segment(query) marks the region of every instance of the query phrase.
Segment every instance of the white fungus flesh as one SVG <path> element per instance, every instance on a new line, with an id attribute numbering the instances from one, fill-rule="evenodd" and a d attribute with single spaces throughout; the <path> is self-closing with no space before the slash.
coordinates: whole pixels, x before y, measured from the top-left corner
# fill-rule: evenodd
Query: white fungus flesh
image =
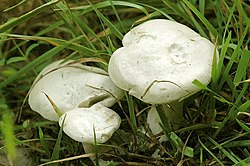
<path id="1" fill-rule="evenodd" d="M 210 82 L 212 63 L 214 55 L 215 47 L 210 41 L 202 37 L 197 33 L 186 26 L 176 22 L 162 19 L 157 19 L 155 20 L 148 21 L 134 28 L 125 35 L 122 41 L 123 47 L 115 51 L 112 56 L 109 63 L 109 74 L 113 82 L 119 87 L 124 90 L 129 91 L 130 94 L 147 103 L 156 104 L 169 103 L 194 93 L 200 90 L 200 89 L 191 83 L 196 79 L 206 85 Z"/>
<path id="2" fill-rule="evenodd" d="M 76 141 L 81 142 L 85 144 L 92 144 L 95 142 L 95 138 L 97 143 L 104 143 L 111 138 L 111 137 L 115 131 L 119 128 L 121 121 L 120 117 L 117 113 L 112 110 L 108 108 L 103 106 L 103 105 L 99 103 L 94 105 L 89 108 L 76 108 L 62 115 L 59 120 L 59 124 L 61 127 L 63 123 L 63 131 L 70 137 Z M 94 137 L 94 133 L 95 131 L 96 138 Z"/>
<path id="3" fill-rule="evenodd" d="M 123 92 L 113 83 L 108 75 L 104 70 L 94 67 L 86 66 L 79 63 L 71 63 L 74 61 L 70 61 L 63 63 L 62 64 L 62 60 L 55 62 L 45 68 L 38 76 L 34 82 L 33 86 L 30 92 L 28 101 L 31 109 L 37 112 L 47 119 L 53 121 L 58 121 L 59 117 L 53 108 L 46 95 L 50 98 L 63 114 L 64 113 L 78 107 L 89 107 L 96 103 L 100 103 L 108 107 L 112 106 L 116 102 L 124 96 Z"/>

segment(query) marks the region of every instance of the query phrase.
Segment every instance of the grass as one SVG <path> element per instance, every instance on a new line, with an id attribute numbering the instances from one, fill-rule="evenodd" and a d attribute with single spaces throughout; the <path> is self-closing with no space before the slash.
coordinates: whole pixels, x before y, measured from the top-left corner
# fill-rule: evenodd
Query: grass
<path id="1" fill-rule="evenodd" d="M 56 123 L 47 121 L 30 109 L 27 103 L 26 98 L 33 81 L 37 75 L 45 66 L 58 59 L 62 58 L 79 60 L 88 65 L 93 65 L 107 70 L 108 61 L 113 52 L 120 47 L 123 35 L 136 25 L 149 19 L 160 18 L 175 20 L 187 25 L 204 37 L 208 38 L 217 46 L 220 56 L 217 63 L 213 63 L 212 81 L 208 86 L 202 85 L 197 79 L 193 83 L 200 87 L 202 91 L 184 100 L 184 113 L 185 123 L 178 129 L 171 128 L 166 118 L 161 118 L 164 131 L 168 138 L 167 142 L 158 142 L 159 135 L 146 135 L 141 132 L 142 127 L 147 131 L 146 116 L 149 106 L 133 97 L 128 95 L 118 104 L 112 107 L 122 116 L 122 123 L 120 128 L 106 145 L 112 147 L 112 152 L 95 154 L 100 158 L 110 161 L 107 165 L 198 165 L 250 165 L 250 111 L 250 90 L 249 86 L 250 68 L 250 53 L 249 49 L 250 33 L 250 6 L 249 1 L 237 0 L 224 1 L 186 0 L 173 1 L 163 0 L 142 1 L 138 0 L 118 1 L 108 0 L 104 1 L 92 0 L 85 1 L 71 0 L 38 0 L 35 5 L 26 0 L 20 1 L 0 1 L 0 22 L 0 100 L 1 130 L 0 140 L 1 148 L 7 155 L 8 165 L 14 165 L 18 156 L 18 148 L 23 148 L 29 152 L 34 163 L 39 164 L 70 165 L 89 165 L 93 164 L 88 157 L 94 154 L 85 154 L 81 144 L 72 140 L 63 133 Z M 161 155 L 157 158 L 150 157 L 157 148 Z M 0 157 L 0 165 L 2 161 Z"/>

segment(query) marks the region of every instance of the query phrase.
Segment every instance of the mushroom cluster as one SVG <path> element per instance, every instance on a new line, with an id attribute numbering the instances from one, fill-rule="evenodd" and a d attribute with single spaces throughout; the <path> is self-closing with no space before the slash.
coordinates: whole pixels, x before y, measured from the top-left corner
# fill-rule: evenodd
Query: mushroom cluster
<path id="1" fill-rule="evenodd" d="M 29 94 L 28 102 L 32 110 L 36 111 L 45 118 L 52 121 L 59 121 L 59 125 L 63 127 L 63 131 L 74 140 L 81 142 L 84 144 L 92 144 L 96 141 L 98 143 L 105 143 L 119 127 L 121 122 L 120 116 L 115 112 L 109 108 L 124 96 L 123 91 L 116 86 L 111 80 L 107 72 L 101 69 L 84 65 L 70 61 L 59 60 L 49 65 L 42 70 L 35 80 Z M 54 109 L 51 100 L 62 114 L 60 118 Z"/>
<path id="2" fill-rule="evenodd" d="M 95 136 L 97 143 L 103 143 L 108 140 L 119 126 L 121 122 L 119 115 L 109 108 L 124 96 L 122 89 L 129 92 L 128 93 L 146 103 L 152 104 L 152 108 L 148 113 L 147 121 L 153 134 L 157 134 L 163 130 L 159 127 L 160 118 L 154 106 L 160 104 L 164 106 L 164 112 L 172 123 L 179 123 L 183 117 L 182 104 L 181 100 L 201 90 L 192 83 L 195 79 L 206 85 L 210 82 L 213 58 L 219 55 L 213 44 L 188 27 L 177 22 L 161 19 L 156 19 L 145 22 L 129 31 L 124 37 L 122 41 L 123 46 L 115 51 L 111 56 L 108 68 L 108 73 L 101 69 L 94 67 L 85 66 L 79 63 L 73 63 L 73 61 L 66 61 L 60 60 L 46 67 L 38 76 L 34 83 L 29 95 L 29 103 L 31 108 L 40 114 L 45 118 L 54 121 L 59 121 L 60 126 L 62 126 L 65 133 L 75 140 L 84 143 L 87 147 L 94 142 Z M 59 118 L 47 97 L 51 99 L 63 114 Z"/>
<path id="3" fill-rule="evenodd" d="M 188 27 L 182 24 L 176 22 L 163 19 L 155 19 L 143 23 L 129 31 L 124 37 L 122 41 L 123 46 L 115 51 L 112 56 L 109 63 L 109 74 L 113 82 L 120 88 L 129 92 L 129 94 L 147 103 L 155 105 L 158 104 L 165 104 L 165 112 L 169 118 L 170 123 L 182 120 L 182 106 L 180 100 L 199 91 L 200 89 L 191 83 L 196 79 L 206 85 L 210 82 L 212 64 L 215 51 L 215 46 L 209 41 Z M 148 122 L 151 129 L 155 134 L 159 133 L 161 129 L 159 126 L 160 119 L 154 107 L 148 112 Z"/>

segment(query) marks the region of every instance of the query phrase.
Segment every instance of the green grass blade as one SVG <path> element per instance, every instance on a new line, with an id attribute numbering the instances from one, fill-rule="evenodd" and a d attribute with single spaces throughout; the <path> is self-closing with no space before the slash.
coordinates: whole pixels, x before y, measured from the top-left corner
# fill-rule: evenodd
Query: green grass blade
<path id="1" fill-rule="evenodd" d="M 113 0 L 109 0 L 110 3 L 113 11 L 118 21 L 122 28 L 124 34 L 126 31 L 122 22 L 117 11 L 113 2 L 111 1 Z"/>
<path id="2" fill-rule="evenodd" d="M 198 140 L 199 142 L 203 148 L 204 149 L 216 160 L 219 165 L 224 166 L 224 165 L 221 161 L 221 160 L 217 158 L 215 154 L 214 154 L 209 150 L 210 149 L 206 147 L 205 144 L 204 145 L 200 139 L 199 137 Z"/>
<path id="3" fill-rule="evenodd" d="M 238 108 L 239 111 L 242 112 L 250 112 L 248 109 L 250 106 L 250 100 L 247 101 L 240 106 Z"/>
<path id="4" fill-rule="evenodd" d="M 17 62 L 25 61 L 28 60 L 24 57 L 11 57 L 11 58 L 7 60 L 6 64 L 9 64 Z"/>
<path id="5" fill-rule="evenodd" d="M 50 157 L 51 154 L 50 153 L 49 146 L 45 140 L 43 131 L 42 130 L 40 126 L 38 126 L 38 130 L 39 138 L 44 150 L 45 150 L 47 157 Z"/>
<path id="6" fill-rule="evenodd" d="M 14 27 L 17 25 L 18 25 L 22 23 L 27 20 L 32 18 L 38 14 L 41 13 L 46 10 L 50 8 L 50 6 L 51 6 L 59 2 L 61 0 L 53 0 L 49 2 L 43 5 L 42 5 L 35 9 L 17 18 L 11 20 L 4 24 L 0 26 L 0 33 L 5 32 L 5 31 Z"/>
<path id="7" fill-rule="evenodd" d="M 200 148 L 200 160 L 199 158 L 200 162 L 200 166 L 203 166 L 202 162 L 203 164 L 203 157 L 204 159 L 203 155 L 204 157 L 203 152 L 203 148 Z"/>
<path id="8" fill-rule="evenodd" d="M 24 55 L 27 59 L 31 51 L 40 45 L 39 43 L 35 43 L 35 44 L 30 45 L 25 52 L 25 55 Z"/>
<path id="9" fill-rule="evenodd" d="M 63 129 L 64 123 L 66 116 L 64 116 L 64 117 L 61 128 L 60 128 L 56 142 L 56 143 L 53 150 L 51 157 L 51 161 L 56 160 L 58 160 L 60 156 L 60 150 L 61 144 L 60 146 L 61 142 L 61 141 L 63 133 Z M 54 163 L 56 164 L 52 164 L 52 166 L 58 166 L 58 163 Z"/>
<path id="10" fill-rule="evenodd" d="M 243 19 L 247 20 L 246 21 L 246 24 L 247 22 L 249 27 L 249 20 L 250 22 L 249 17 L 250 16 L 247 16 L 245 11 L 244 10 L 242 6 L 242 2 L 240 1 L 235 1 L 235 3 L 236 3 L 239 14 L 238 25 L 239 23 L 239 36 L 242 36 L 243 30 Z"/>
<path id="11" fill-rule="evenodd" d="M 195 79 L 192 83 L 198 87 L 204 90 L 208 91 L 212 93 L 216 93 L 214 92 L 205 85 L 200 82 L 199 80 Z"/>
<path id="12" fill-rule="evenodd" d="M 227 9 L 230 11 L 229 16 L 228 16 L 226 25 L 224 29 L 223 38 L 223 42 L 226 37 L 226 34 L 229 33 L 231 33 L 231 31 L 229 31 L 229 26 L 234 15 L 235 10 L 236 6 L 235 2 L 232 7 Z"/>
<path id="13" fill-rule="evenodd" d="M 245 84 L 242 89 L 241 92 L 238 97 L 234 103 L 232 107 L 229 111 L 227 115 L 224 119 L 219 127 L 219 129 L 218 127 L 215 133 L 214 132 L 213 138 L 215 138 L 219 133 L 228 121 L 229 120 L 237 119 L 236 118 L 236 116 L 238 112 L 237 106 L 241 100 L 248 87 L 248 86 L 249 85 Z"/>
<path id="14" fill-rule="evenodd" d="M 247 157 L 247 158 L 243 160 L 238 163 L 233 165 L 234 166 L 249 166 L 250 164 L 250 157 Z"/>
<path id="15" fill-rule="evenodd" d="M 183 152 L 183 154 L 189 157 L 193 157 L 193 149 L 184 145 L 183 141 L 173 132 L 171 132 L 170 135 L 171 142 L 175 145 L 176 149 L 180 152 Z"/>
<path id="16" fill-rule="evenodd" d="M 84 31 L 84 30 L 86 27 L 86 26 L 71 10 L 68 5 L 68 4 L 65 0 L 61 0 L 63 1 L 61 2 L 56 5 L 58 8 L 53 11 L 63 20 L 65 24 L 70 30 L 73 35 L 73 38 L 75 38 L 79 36 L 83 36 L 80 38 L 79 39 L 80 41 L 89 47 L 90 47 L 95 50 L 97 49 L 95 47 L 88 37 Z M 64 12 L 59 12 L 59 11 L 63 11 Z"/>
<path id="17" fill-rule="evenodd" d="M 63 113 L 62 113 L 53 101 L 45 92 L 43 92 L 46 97 L 50 103 L 54 110 L 58 116 L 59 117 L 61 117 Z"/>
<path id="18" fill-rule="evenodd" d="M 227 10 L 223 8 L 223 10 L 221 10 L 223 6 L 223 2 L 221 3 L 213 3 L 209 4 L 212 5 L 212 9 L 217 19 L 213 20 L 214 21 L 213 24 L 216 24 L 217 28 L 216 26 L 217 31 L 221 33 L 222 32 L 224 31 L 224 25 L 225 25 L 227 21 L 227 17 L 225 17 L 225 10 Z"/>
<path id="19" fill-rule="evenodd" d="M 11 7 L 4 10 L 3 11 L 3 12 L 7 12 L 14 9 L 14 8 L 18 8 L 17 7 L 22 5 L 23 3 L 27 1 L 28 0 L 22 0 L 22 1 L 12 6 Z"/>
<path id="20" fill-rule="evenodd" d="M 182 0 L 190 9 L 203 23 L 207 28 L 213 35 L 216 39 L 217 36 L 220 42 L 221 40 L 221 36 L 217 31 L 212 25 L 204 16 L 203 14 L 196 9 L 196 7 L 187 0 Z"/>
<path id="21" fill-rule="evenodd" d="M 60 26 L 63 25 L 63 21 L 60 21 L 56 22 L 50 25 L 44 29 L 35 34 L 34 36 L 40 36 L 50 32 L 54 30 Z M 24 42 L 19 42 L 21 43 L 17 44 L 18 47 L 22 47 L 21 46 L 26 44 L 28 42 L 26 41 L 22 41 Z M 16 47 L 14 47 L 10 49 L 9 52 L 16 50 Z M 4 36 L 3 34 L 0 35 L 3 36 Z M 6 34 L 5 36 L 6 38 L 7 36 Z M 9 33 L 5 33 L 7 34 Z"/>
<path id="22" fill-rule="evenodd" d="M 227 157 L 232 161 L 235 163 L 238 163 L 238 160 L 237 160 L 225 149 L 223 147 L 210 137 L 208 136 L 205 137 L 208 138 L 209 141 L 217 147 L 214 148 L 217 148 Z"/>
<path id="23" fill-rule="evenodd" d="M 202 129 L 207 128 L 215 128 L 219 126 L 220 124 L 220 122 L 211 122 L 213 123 L 201 124 L 195 124 L 190 126 L 184 127 L 175 131 L 175 133 L 181 133 L 189 131 Z"/>
<path id="24" fill-rule="evenodd" d="M 6 63 L 7 64 L 16 63 L 14 62 L 28 61 L 28 57 L 31 51 L 35 48 L 41 44 L 33 44 L 28 47 L 24 54 L 22 52 L 19 48 L 20 47 L 16 44 L 15 44 L 19 51 L 22 56 L 14 57 L 9 58 Z"/>
<path id="25" fill-rule="evenodd" d="M 241 56 L 236 72 L 233 82 L 237 87 L 241 81 L 245 78 L 248 66 L 248 65 L 250 58 L 250 51 L 248 50 L 246 50 L 244 49 L 241 55 Z"/>
<path id="26" fill-rule="evenodd" d="M 112 33 L 113 32 L 116 36 L 117 37 L 121 40 L 123 39 L 123 35 L 122 34 L 114 25 L 115 24 L 110 23 L 112 22 L 108 20 L 102 13 L 97 10 L 95 10 L 95 11 L 100 19 L 105 23 L 105 25 L 109 27 Z"/>
<path id="27" fill-rule="evenodd" d="M 112 1 L 112 3 L 111 5 L 110 1 L 103 1 L 105 2 L 100 2 L 95 4 L 83 6 L 76 7 L 70 8 L 73 10 L 83 10 L 84 14 L 85 13 L 89 12 L 93 10 L 92 6 L 94 5 L 96 9 L 104 8 L 110 6 L 113 4 L 115 6 L 124 6 L 128 7 L 135 8 L 141 11 L 146 15 L 148 15 L 149 14 L 147 10 L 142 6 L 131 2 L 121 1 Z"/>
<path id="28" fill-rule="evenodd" d="M 169 135 L 172 130 L 171 126 L 169 122 L 168 118 L 164 112 L 165 112 L 163 106 L 161 105 L 156 105 L 156 109 L 159 116 L 160 117 L 162 126 L 165 133 L 168 138 L 170 138 L 170 135 Z"/>
<path id="29" fill-rule="evenodd" d="M 229 105 L 235 105 L 224 98 L 220 95 L 215 92 L 207 87 L 207 86 L 203 84 L 198 80 L 194 80 L 192 83 L 198 87 L 203 90 L 205 90 L 215 95 L 213 97 L 219 101 L 225 103 L 227 103 Z"/>
<path id="30" fill-rule="evenodd" d="M 198 31 L 200 35 L 206 38 L 208 38 L 208 37 L 201 25 L 197 22 L 195 18 L 191 12 L 189 8 L 187 8 L 184 4 L 183 7 L 186 11 L 187 15 L 188 14 L 194 25 Z"/>
<path id="31" fill-rule="evenodd" d="M 226 82 L 227 78 L 229 78 L 229 74 L 230 70 L 235 62 L 236 62 L 236 58 L 238 55 L 239 51 L 240 51 L 244 40 L 247 34 L 249 29 L 248 28 L 247 26 L 242 37 L 239 41 L 231 57 L 230 56 L 230 60 L 227 65 L 224 71 L 219 84 L 218 90 L 221 90 L 222 87 L 225 82 Z"/>
<path id="32" fill-rule="evenodd" d="M 222 146 L 225 148 L 240 147 L 249 147 L 250 145 L 250 140 L 242 140 L 238 141 L 233 141 L 228 143 Z"/>
<path id="33" fill-rule="evenodd" d="M 56 7 L 52 8 L 55 10 L 53 10 L 58 17 L 59 17 L 59 19 L 63 21 L 67 28 L 71 33 L 72 37 L 74 38 L 80 35 L 78 32 L 79 32 L 76 28 L 72 23 L 72 19 L 70 17 L 70 13 L 67 9 L 67 8 L 63 3 L 62 1 L 55 6 L 57 7 L 63 11 L 65 12 L 59 12 Z"/>
<path id="34" fill-rule="evenodd" d="M 129 116 L 130 114 L 131 127 L 134 133 L 138 132 L 137 131 L 137 125 L 135 111 L 133 97 L 126 93 L 125 92 L 127 102 L 128 104 Z"/>
<path id="35" fill-rule="evenodd" d="M 241 120 L 236 119 L 237 123 L 241 126 L 241 128 L 248 132 L 250 135 L 250 128 L 240 121 Z"/>
<path id="36" fill-rule="evenodd" d="M 93 147 L 94 145 L 95 159 L 95 166 L 99 166 L 100 165 L 99 162 L 99 151 L 98 153 L 99 149 L 97 143 L 96 136 L 95 127 L 93 126 L 94 139 L 94 143 Z"/>
<path id="37" fill-rule="evenodd" d="M 186 13 L 185 14 L 182 8 L 183 7 L 180 7 L 179 3 L 175 3 L 169 0 L 162 0 L 164 4 L 170 8 L 171 10 L 172 8 L 172 11 L 181 17 L 186 21 L 191 24 L 192 24 L 190 19 L 189 18 Z"/>
<path id="38" fill-rule="evenodd" d="M 91 34 L 96 40 L 97 38 L 98 43 L 99 41 L 101 45 L 107 50 L 108 50 L 107 46 L 106 45 L 93 30 L 87 25 L 78 17 L 77 16 L 75 13 L 72 13 L 72 18 L 79 27 L 80 30 L 81 28 L 81 31 L 89 46 L 94 50 L 96 50 L 95 46 L 94 45 L 91 41 L 89 37 L 85 34 Z"/>
<path id="39" fill-rule="evenodd" d="M 174 21 L 174 20 L 169 14 L 168 15 L 166 11 L 163 10 L 165 9 L 160 9 L 153 6 L 151 6 L 147 4 L 141 3 L 137 3 L 141 5 L 152 9 L 156 11 L 155 12 L 148 14 L 146 17 L 152 18 L 158 16 L 162 15 L 168 19 Z"/>
<path id="40" fill-rule="evenodd" d="M 216 82 L 218 82 L 220 75 L 223 74 L 222 71 L 224 64 L 223 65 L 224 61 L 227 51 L 228 50 L 231 39 L 231 33 L 232 35 L 231 31 L 230 31 L 225 41 L 225 42 L 222 43 L 222 47 L 220 53 L 219 60 L 217 66 L 217 71 Z"/>
<path id="41" fill-rule="evenodd" d="M 8 34 L 9 37 L 13 37 L 22 39 L 23 40 L 33 40 L 44 41 L 55 46 L 62 46 L 67 45 L 67 49 L 69 49 L 83 53 L 92 57 L 92 56 L 97 54 L 98 53 L 97 51 L 87 47 L 81 45 L 74 42 L 75 41 L 79 40 L 82 36 L 79 36 L 70 41 L 65 40 L 61 39 L 48 37 L 30 36 L 22 35 L 12 34 Z"/>
<path id="42" fill-rule="evenodd" d="M 91 56 L 95 55 L 96 52 L 91 49 L 88 48 L 75 43 L 73 41 L 79 38 L 77 38 L 71 41 L 66 41 L 61 39 L 42 37 L 37 37 L 31 36 L 33 37 L 21 35 L 8 35 L 10 36 L 19 37 L 25 39 L 29 39 L 44 40 L 53 44 L 57 46 L 58 46 L 46 52 L 33 61 L 28 64 L 18 71 L 13 75 L 7 79 L 0 83 L 0 89 L 6 86 L 22 76 L 22 74 L 31 70 L 37 65 L 43 62 L 52 57 L 57 56 L 55 55 L 66 48 L 69 48 L 75 51 L 80 51 L 84 53 L 85 54 L 90 54 Z"/>
<path id="43" fill-rule="evenodd" d="M 205 4 L 206 6 L 205 0 L 199 0 L 199 10 L 202 15 L 206 14 L 205 13 Z"/>
<path id="44" fill-rule="evenodd" d="M 15 138 L 14 133 L 14 129 L 13 122 L 14 114 L 8 110 L 7 109 L 9 108 L 5 107 L 6 110 L 1 109 L 1 111 L 4 111 L 2 117 L 2 121 L 0 121 L 0 126 L 4 141 L 4 144 L 6 148 L 7 155 L 11 161 L 14 160 L 17 154 L 16 153 Z"/>
<path id="45" fill-rule="evenodd" d="M 217 77 L 219 74 L 217 73 L 221 72 L 217 69 L 218 60 L 217 45 L 214 49 L 213 58 L 212 65 L 211 80 L 211 89 L 217 92 L 217 84 L 218 80 Z"/>
<path id="46" fill-rule="evenodd" d="M 39 64 L 54 56 L 55 56 L 61 51 L 67 47 L 66 45 L 64 46 L 56 47 L 48 51 L 37 58 L 33 61 L 28 64 L 19 70 L 13 75 L 2 82 L 0 84 L 0 89 L 4 88 L 5 87 L 9 84 L 21 77 L 23 76 L 23 74 L 31 70 Z"/>

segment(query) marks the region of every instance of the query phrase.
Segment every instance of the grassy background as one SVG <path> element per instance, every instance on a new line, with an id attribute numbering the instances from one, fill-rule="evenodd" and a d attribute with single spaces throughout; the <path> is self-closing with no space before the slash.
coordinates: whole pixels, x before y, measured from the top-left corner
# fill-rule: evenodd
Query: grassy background
<path id="1" fill-rule="evenodd" d="M 117 104 L 112 108 L 123 117 L 121 127 L 107 144 L 112 145 L 113 151 L 105 154 L 99 153 L 100 157 L 110 161 L 110 165 L 120 164 L 131 165 L 244 165 L 250 164 L 250 110 L 250 90 L 249 86 L 250 68 L 250 53 L 249 49 L 250 31 L 250 8 L 249 1 L 237 0 L 220 0 L 216 1 L 194 0 L 152 0 L 148 1 L 138 0 L 119 1 L 107 0 L 103 1 L 93 0 L 86 1 L 74 0 L 25 0 L 21 1 L 15 0 L 0 0 L 0 112 L 1 120 L 0 125 L 1 129 L 0 142 L 3 153 L 1 152 L 0 163 L 6 160 L 6 165 L 15 165 L 17 159 L 20 163 L 20 150 L 25 151 L 36 165 L 55 160 L 70 160 L 54 164 L 58 165 L 91 165 L 91 162 L 84 153 L 82 146 L 62 133 L 57 123 L 47 121 L 29 108 L 26 100 L 27 94 L 36 76 L 45 66 L 58 59 L 64 58 L 80 60 L 88 65 L 93 65 L 107 70 L 108 61 L 113 52 L 121 46 L 121 40 L 124 34 L 134 26 L 144 21 L 155 18 L 163 18 L 177 21 L 187 25 L 204 37 L 216 44 L 220 54 L 219 63 L 213 65 L 212 82 L 206 87 L 197 81 L 193 82 L 203 90 L 197 94 L 185 100 L 184 107 L 185 123 L 178 129 L 173 129 L 166 133 L 171 139 L 163 144 L 158 141 L 159 136 L 152 135 L 148 136 L 139 131 L 144 127 L 147 131 L 146 116 L 148 109 L 147 105 L 130 96 L 126 96 L 121 102 L 122 110 Z M 159 148 L 161 156 L 157 158 L 151 158 L 152 153 Z M 168 123 L 163 121 L 162 125 Z"/>

